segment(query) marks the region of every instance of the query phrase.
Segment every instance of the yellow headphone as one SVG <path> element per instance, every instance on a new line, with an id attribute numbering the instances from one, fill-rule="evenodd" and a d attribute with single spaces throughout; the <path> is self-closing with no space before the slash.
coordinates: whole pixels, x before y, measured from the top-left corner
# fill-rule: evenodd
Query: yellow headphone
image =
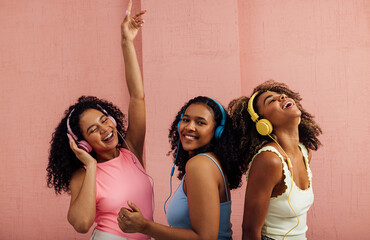
<path id="1" fill-rule="evenodd" d="M 256 91 L 251 97 L 248 102 L 248 107 L 247 109 L 251 117 L 252 121 L 253 121 L 256 123 L 256 127 L 257 131 L 260 135 L 266 136 L 272 133 L 273 127 L 270 121 L 266 119 L 259 119 L 259 115 L 254 111 L 253 104 L 254 99 L 260 92 L 261 91 Z"/>
<path id="2" fill-rule="evenodd" d="M 293 174 L 293 170 L 292 165 L 290 159 L 287 154 L 280 145 L 275 138 L 274 138 L 270 135 L 273 131 L 273 127 L 270 121 L 266 119 L 259 119 L 259 115 L 255 112 L 253 106 L 253 102 L 255 98 L 260 92 L 261 91 L 256 91 L 250 98 L 248 102 L 248 106 L 247 110 L 251 117 L 252 121 L 256 123 L 256 128 L 258 133 L 263 136 L 268 136 L 277 144 L 284 154 L 285 154 L 288 166 L 291 172 L 292 177 L 291 186 L 288 196 L 288 203 L 290 207 L 294 213 L 298 221 L 296 225 L 292 228 L 284 235 L 283 239 L 294 229 L 299 225 L 299 218 L 297 214 L 293 208 L 290 202 L 290 197 L 293 186 L 293 180 L 294 182 Z"/>

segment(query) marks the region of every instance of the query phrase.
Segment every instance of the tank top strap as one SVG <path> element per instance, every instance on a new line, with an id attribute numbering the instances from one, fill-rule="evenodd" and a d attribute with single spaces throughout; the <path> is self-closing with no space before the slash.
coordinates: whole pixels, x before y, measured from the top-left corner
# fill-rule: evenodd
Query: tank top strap
<path id="1" fill-rule="evenodd" d="M 312 173 L 309 165 L 308 152 L 307 148 L 301 143 L 299 143 L 299 146 L 302 152 L 302 154 L 304 158 L 306 168 L 308 173 L 309 181 L 311 182 L 312 177 Z"/>
<path id="2" fill-rule="evenodd" d="M 283 171 L 285 176 L 290 175 L 290 172 L 287 164 L 284 159 L 284 158 L 277 149 L 271 146 L 264 146 L 254 155 L 252 159 L 248 165 L 248 168 L 246 174 L 246 180 L 248 181 L 249 174 L 251 167 L 252 164 L 255 157 L 262 152 L 269 151 L 274 153 L 281 159 L 283 167 Z M 289 181 L 286 176 L 285 179 L 285 181 L 288 187 L 289 184 L 287 182 Z"/>
<path id="3" fill-rule="evenodd" d="M 203 153 L 201 153 L 197 155 L 202 155 L 206 156 L 212 160 L 216 165 L 219 169 L 222 175 L 224 183 L 225 189 L 227 200 L 228 202 L 229 200 L 229 199 L 227 187 L 225 178 L 222 170 L 218 163 L 213 158 L 207 154 Z"/>

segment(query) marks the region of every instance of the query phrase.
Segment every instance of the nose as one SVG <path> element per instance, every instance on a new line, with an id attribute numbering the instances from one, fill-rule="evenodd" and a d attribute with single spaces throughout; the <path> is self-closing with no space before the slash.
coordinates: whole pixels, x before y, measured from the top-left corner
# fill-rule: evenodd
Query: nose
<path id="1" fill-rule="evenodd" d="M 185 126 L 185 130 L 190 131 L 195 131 L 195 125 L 193 121 L 188 121 L 190 122 L 187 122 Z"/>
<path id="2" fill-rule="evenodd" d="M 102 124 L 100 126 L 100 131 L 103 133 L 107 131 L 108 131 L 108 125 Z"/>
<path id="3" fill-rule="evenodd" d="M 283 93 L 280 95 L 280 100 L 283 100 L 288 97 Z"/>

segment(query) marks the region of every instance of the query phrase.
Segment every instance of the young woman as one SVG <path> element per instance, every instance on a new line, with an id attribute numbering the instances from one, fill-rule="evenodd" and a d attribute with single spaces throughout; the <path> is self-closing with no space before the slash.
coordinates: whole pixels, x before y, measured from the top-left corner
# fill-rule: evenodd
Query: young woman
<path id="1" fill-rule="evenodd" d="M 243 97 L 233 100 L 229 105 L 230 113 L 234 126 L 238 133 L 240 151 L 248 165 L 243 224 L 243 240 L 280 239 L 292 239 L 297 240 L 306 239 L 305 234 L 307 230 L 306 219 L 307 212 L 313 202 L 312 181 L 312 176 L 309 164 L 312 152 L 307 149 L 316 150 L 321 145 L 317 137 L 321 132 L 320 128 L 313 120 L 313 116 L 303 109 L 300 103 L 301 99 L 299 94 L 289 89 L 287 85 L 270 80 L 256 87 L 253 92 L 251 98 Z"/>
<path id="2" fill-rule="evenodd" d="M 222 106 L 212 99 L 200 96 L 192 99 L 181 108 L 171 126 L 169 136 L 171 147 L 179 173 L 178 177 L 182 180 L 168 206 L 166 215 L 170 227 L 159 224 L 143 217 L 141 210 L 133 203 L 129 202 L 130 209 L 122 208 L 119 214 L 118 223 L 123 232 L 140 232 L 156 239 L 175 239 L 179 240 L 186 239 L 192 240 L 201 239 L 232 239 L 232 233 L 230 219 L 231 207 L 230 190 L 240 186 L 242 173 L 245 169 L 245 163 L 239 156 L 229 116 Z"/>
<path id="3" fill-rule="evenodd" d="M 142 234 L 125 234 L 118 228 L 117 213 L 125 202 L 130 199 L 135 199 L 142 209 L 144 216 L 152 220 L 152 187 L 143 167 L 143 147 L 146 127 L 144 93 L 142 80 L 133 42 L 143 22 L 142 17 L 145 11 L 140 12 L 133 16 L 129 16 L 132 4 L 130 0 L 125 18 L 121 26 L 122 38 L 122 50 L 125 62 L 126 76 L 126 81 L 130 96 L 128 115 L 128 126 L 126 131 L 124 115 L 116 106 L 109 102 L 92 96 L 88 97 L 83 96 L 79 98 L 77 103 L 71 106 L 65 111 L 65 115 L 54 132 L 51 142 L 49 161 L 47 169 L 47 182 L 49 187 L 54 187 L 56 193 L 67 192 L 71 194 L 71 199 L 68 214 L 68 220 L 78 233 L 87 233 L 95 220 L 97 224 L 91 239 L 148 239 L 149 237 Z"/>

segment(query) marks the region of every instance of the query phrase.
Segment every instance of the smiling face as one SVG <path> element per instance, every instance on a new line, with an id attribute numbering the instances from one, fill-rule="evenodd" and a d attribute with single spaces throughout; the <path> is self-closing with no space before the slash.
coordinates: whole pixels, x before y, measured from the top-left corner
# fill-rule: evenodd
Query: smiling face
<path id="1" fill-rule="evenodd" d="M 204 104 L 200 103 L 194 103 L 187 107 L 179 126 L 179 134 L 183 149 L 191 154 L 195 150 L 206 145 L 210 143 L 210 142 L 214 136 L 215 124 L 214 115 L 212 110 Z"/>
<path id="2" fill-rule="evenodd" d="M 260 117 L 267 119 L 271 122 L 274 127 L 281 125 L 293 119 L 299 119 L 301 113 L 293 99 L 287 97 L 284 93 L 280 94 L 275 92 L 268 91 L 261 94 L 258 98 L 257 102 L 257 106 Z"/>
<path id="3" fill-rule="evenodd" d="M 107 116 L 98 110 L 94 109 L 86 109 L 80 116 L 79 124 L 84 138 L 92 147 L 97 154 L 99 155 L 100 152 L 104 152 L 115 151 L 118 144 L 118 140 L 116 127 L 111 120 L 107 118 Z"/>

